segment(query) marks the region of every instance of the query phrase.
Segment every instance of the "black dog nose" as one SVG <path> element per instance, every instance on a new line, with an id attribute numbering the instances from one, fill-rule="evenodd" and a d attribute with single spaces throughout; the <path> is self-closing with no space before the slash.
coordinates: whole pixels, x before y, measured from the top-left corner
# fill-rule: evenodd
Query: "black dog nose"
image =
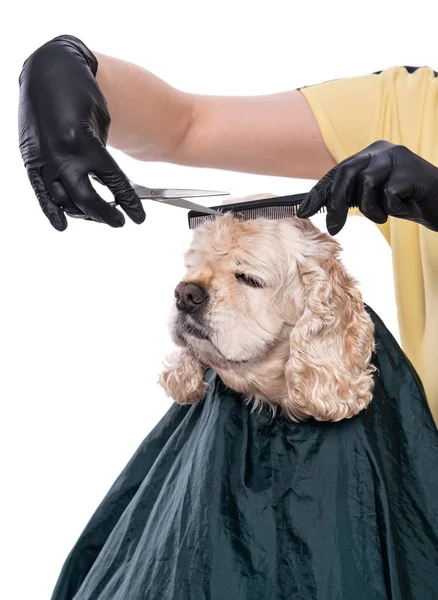
<path id="1" fill-rule="evenodd" d="M 207 299 L 208 295 L 205 289 L 197 284 L 181 282 L 178 285 L 175 290 L 176 305 L 178 310 L 186 313 L 190 313 L 196 310 Z"/>

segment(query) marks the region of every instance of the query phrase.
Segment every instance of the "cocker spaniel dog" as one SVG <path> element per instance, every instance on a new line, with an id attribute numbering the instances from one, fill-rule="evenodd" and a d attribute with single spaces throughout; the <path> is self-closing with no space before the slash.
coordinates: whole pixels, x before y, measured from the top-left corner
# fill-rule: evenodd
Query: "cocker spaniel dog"
<path id="1" fill-rule="evenodd" d="M 291 218 L 279 220 L 258 219 L 243 221 L 230 214 L 206 222 L 194 231 L 193 241 L 185 256 L 187 273 L 175 290 L 176 303 L 171 321 L 172 338 L 180 349 L 168 360 L 159 382 L 176 402 L 186 404 L 199 402 L 207 392 L 203 376 L 207 367 L 213 368 L 227 386 L 241 393 L 257 409 L 267 404 L 274 413 L 281 411 L 295 421 L 311 417 L 323 421 L 336 421 L 355 416 L 371 402 L 374 382 L 373 373 L 377 368 L 370 362 L 375 348 L 374 325 L 364 306 L 357 280 L 350 276 L 339 259 L 342 248 L 334 238 L 315 227 L 309 219 Z"/>

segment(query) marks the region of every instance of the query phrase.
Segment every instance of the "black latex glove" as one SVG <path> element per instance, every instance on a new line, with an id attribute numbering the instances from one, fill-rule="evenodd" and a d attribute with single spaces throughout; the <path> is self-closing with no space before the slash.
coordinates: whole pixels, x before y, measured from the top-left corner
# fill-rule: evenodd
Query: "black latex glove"
<path id="1" fill-rule="evenodd" d="M 65 35 L 53 39 L 35 51 L 24 64 L 19 80 L 20 87 L 19 110 L 19 139 L 20 149 L 31 184 L 43 211 L 55 228 L 60 231 L 66 229 L 67 221 L 64 212 L 78 215 L 83 214 L 94 221 L 103 222 L 115 227 L 123 226 L 125 219 L 123 213 L 101 198 L 91 184 L 88 175 L 92 174 L 111 190 L 117 202 L 134 222 L 142 223 L 146 216 L 141 202 L 115 161 L 106 149 L 110 120 L 106 101 L 96 81 L 97 59 L 80 40 L 72 36 Z"/>
<path id="2" fill-rule="evenodd" d="M 403 146 L 384 141 L 377 141 L 358 153 L 344 160 L 328 172 L 313 188 L 300 206 L 297 216 L 303 218 L 309 217 L 316 213 L 322 206 L 327 205 L 327 214 L 326 223 L 329 234 L 336 235 L 346 223 L 348 207 L 356 206 L 367 217 L 376 223 L 382 224 L 387 221 L 388 215 L 417 222 L 434 231 L 438 231 L 438 168 L 420 157 Z"/>

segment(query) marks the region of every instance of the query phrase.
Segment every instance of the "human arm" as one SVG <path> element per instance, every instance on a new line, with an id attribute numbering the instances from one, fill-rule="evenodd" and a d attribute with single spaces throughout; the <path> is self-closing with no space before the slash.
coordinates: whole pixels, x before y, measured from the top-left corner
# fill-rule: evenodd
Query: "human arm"
<path id="1" fill-rule="evenodd" d="M 109 138 L 109 144 L 135 158 L 148 161 L 161 161 L 197 167 L 205 167 L 279 176 L 319 179 L 335 164 L 323 141 L 312 110 L 303 95 L 297 90 L 262 96 L 210 96 L 181 92 L 143 68 L 119 59 L 96 53 L 99 64 L 97 81 L 107 101 L 112 120 Z"/>
<path id="2" fill-rule="evenodd" d="M 254 97 L 229 97 L 197 95 L 179 91 L 141 67 L 114 58 L 91 52 L 80 40 L 71 36 L 60 36 L 41 47 L 25 62 L 20 78 L 19 132 L 21 153 L 33 188 L 43 210 L 55 228 L 62 231 L 68 225 L 63 211 L 72 214 L 81 214 L 116 227 L 124 224 L 123 214 L 98 196 L 87 177 L 92 173 L 111 189 L 121 207 L 136 223 L 141 223 L 145 216 L 141 203 L 128 181 L 105 147 L 108 136 L 111 145 L 140 160 L 164 161 L 193 166 L 217 168 L 283 176 L 318 179 L 335 163 L 325 146 L 315 119 L 306 99 L 297 91 Z"/>

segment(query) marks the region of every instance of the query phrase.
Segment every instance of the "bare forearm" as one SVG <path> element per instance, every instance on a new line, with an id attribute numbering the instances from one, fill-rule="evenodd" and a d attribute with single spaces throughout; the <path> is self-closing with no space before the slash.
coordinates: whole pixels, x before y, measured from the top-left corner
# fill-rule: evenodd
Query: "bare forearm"
<path id="1" fill-rule="evenodd" d="M 336 164 L 326 147 L 314 115 L 307 101 L 299 91 L 294 90 L 270 95 L 247 97 L 228 97 L 196 96 L 194 100 L 191 127 L 173 158 L 173 162 L 195 166 L 216 168 L 279 176 L 315 179 L 319 179 Z"/>
<path id="2" fill-rule="evenodd" d="M 108 142 L 112 146 L 140 160 L 168 160 L 181 143 L 190 127 L 193 100 L 192 96 L 177 90 L 150 72 L 137 65 L 119 59 L 94 52 L 98 61 L 97 81 L 107 101 L 111 119 L 110 133 Z"/>
<path id="3" fill-rule="evenodd" d="M 118 59 L 95 53 L 99 62 L 97 80 L 107 100 L 111 117 L 109 144 L 135 158 L 142 160 L 170 162 L 185 165 L 291 177 L 320 179 L 335 163 L 325 146 L 315 118 L 304 96 L 298 90 L 263 96 L 235 97 L 197 95 L 179 91 L 141 67 Z"/>

